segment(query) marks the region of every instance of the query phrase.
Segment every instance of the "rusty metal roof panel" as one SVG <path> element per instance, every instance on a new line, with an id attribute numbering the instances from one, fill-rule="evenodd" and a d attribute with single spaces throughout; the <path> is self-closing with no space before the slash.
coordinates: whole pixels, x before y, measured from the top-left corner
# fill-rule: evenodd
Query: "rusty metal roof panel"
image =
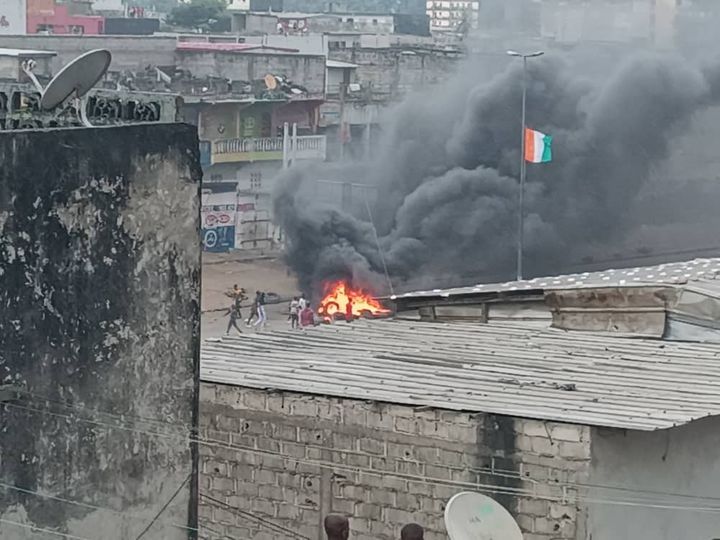
<path id="1" fill-rule="evenodd" d="M 410 292 L 393 296 L 393 300 L 401 301 L 405 299 L 422 298 L 443 298 L 490 293 L 502 293 L 588 287 L 627 287 L 652 284 L 674 286 L 692 283 L 694 287 L 720 294 L 720 258 L 707 258 L 675 263 L 670 263 L 653 266 L 618 269 L 553 276 L 501 283 L 479 284 L 473 286 L 445 289 L 435 289 Z"/>
<path id="2" fill-rule="evenodd" d="M 514 323 L 468 324 L 445 324 L 395 320 L 391 321 L 359 321 L 351 325 L 339 324 L 302 331 L 280 331 L 206 341 L 202 351 L 201 377 L 203 381 L 257 388 L 281 390 L 430 407 L 497 414 L 590 425 L 651 431 L 685 424 L 699 418 L 720 414 L 720 345 L 672 342 L 565 331 Z"/>

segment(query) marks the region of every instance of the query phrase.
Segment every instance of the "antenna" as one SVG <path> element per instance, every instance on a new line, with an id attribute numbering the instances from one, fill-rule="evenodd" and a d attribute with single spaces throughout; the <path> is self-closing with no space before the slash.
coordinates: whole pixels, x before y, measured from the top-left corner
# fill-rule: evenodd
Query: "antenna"
<path id="1" fill-rule="evenodd" d="M 36 63 L 32 60 L 23 63 L 22 68 L 30 78 L 41 93 L 40 108 L 44 110 L 51 110 L 63 105 L 63 112 L 71 105 L 66 102 L 71 101 L 82 123 L 88 127 L 93 127 L 87 117 L 83 98 L 100 80 L 108 70 L 112 57 L 109 51 L 102 49 L 90 51 L 81 55 L 65 66 L 43 89 L 33 72 Z"/>
<path id="2" fill-rule="evenodd" d="M 462 492 L 452 497 L 446 507 L 444 517 L 447 531 L 451 540 L 523 540 L 522 532 L 513 517 L 504 507 L 494 500 L 482 494 L 473 492 Z"/>

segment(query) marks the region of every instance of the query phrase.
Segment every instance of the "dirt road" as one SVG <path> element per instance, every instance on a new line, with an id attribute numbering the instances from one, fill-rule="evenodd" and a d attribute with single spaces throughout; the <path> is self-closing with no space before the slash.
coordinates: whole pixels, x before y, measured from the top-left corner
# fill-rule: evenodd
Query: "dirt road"
<path id="1" fill-rule="evenodd" d="M 229 320 L 224 314 L 229 305 L 229 298 L 224 294 L 236 284 L 246 289 L 250 298 L 254 297 L 255 291 L 260 290 L 277 294 L 284 298 L 289 298 L 298 293 L 295 278 L 290 274 L 289 270 L 279 257 L 243 258 L 237 254 L 206 254 L 203 260 L 202 275 L 202 339 L 224 335 Z M 288 303 L 284 301 L 280 304 L 267 306 L 268 322 L 267 330 L 281 326 L 287 326 L 287 313 Z M 247 306 L 242 309 L 244 318 L 249 315 L 250 308 Z M 242 325 L 243 332 L 255 331 Z"/>

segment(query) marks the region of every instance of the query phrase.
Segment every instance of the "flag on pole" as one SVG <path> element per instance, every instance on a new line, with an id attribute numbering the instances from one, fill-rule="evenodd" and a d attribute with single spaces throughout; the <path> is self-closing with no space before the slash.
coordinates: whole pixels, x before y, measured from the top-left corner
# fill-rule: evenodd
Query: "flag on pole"
<path id="1" fill-rule="evenodd" d="M 532 163 L 546 163 L 552 161 L 552 136 L 527 128 L 525 130 L 525 161 Z"/>

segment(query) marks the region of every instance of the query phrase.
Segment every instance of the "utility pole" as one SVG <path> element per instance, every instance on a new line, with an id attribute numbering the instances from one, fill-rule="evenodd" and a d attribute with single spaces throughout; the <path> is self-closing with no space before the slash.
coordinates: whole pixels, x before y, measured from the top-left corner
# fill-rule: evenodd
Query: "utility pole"
<path id="1" fill-rule="evenodd" d="M 283 165 L 283 169 L 287 169 L 289 164 L 289 125 L 286 121 L 283 126 L 283 141 L 282 145 Z"/>
<path id="2" fill-rule="evenodd" d="M 343 81 L 340 84 L 340 111 L 339 115 L 340 119 L 340 161 L 344 161 L 345 145 L 345 124 L 344 120 L 345 116 L 345 101 L 346 85 Z"/>
<path id="3" fill-rule="evenodd" d="M 528 54 L 523 54 L 512 50 L 506 52 L 510 56 L 522 58 L 523 62 L 522 83 L 522 109 L 521 132 L 520 174 L 518 213 L 517 252 L 517 262 L 516 279 L 519 281 L 523 279 L 524 226 L 524 196 L 526 176 L 526 161 L 525 157 L 526 145 L 526 109 L 527 87 L 527 59 L 542 56 L 545 52 L 539 51 Z"/>

